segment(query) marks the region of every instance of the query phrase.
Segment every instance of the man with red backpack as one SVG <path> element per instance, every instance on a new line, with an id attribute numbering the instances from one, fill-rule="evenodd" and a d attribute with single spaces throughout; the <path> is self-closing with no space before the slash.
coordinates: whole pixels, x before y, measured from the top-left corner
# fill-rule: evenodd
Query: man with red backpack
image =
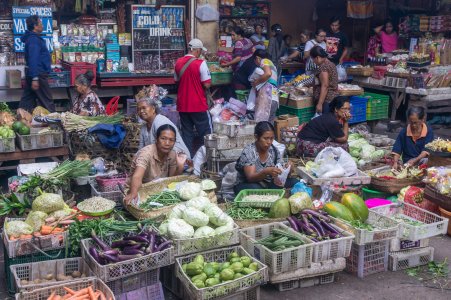
<path id="1" fill-rule="evenodd" d="M 211 86 L 211 78 L 209 70 L 205 60 L 199 59 L 202 51 L 206 51 L 201 40 L 197 39 L 192 39 L 188 45 L 188 54 L 178 59 L 175 65 L 175 71 L 174 76 L 175 80 L 178 84 L 177 107 L 180 116 L 181 126 L 181 134 L 185 144 L 191 152 L 191 157 L 194 157 L 195 153 L 193 146 L 194 132 L 193 128 L 195 128 L 203 143 L 203 137 L 213 132 L 211 117 L 209 113 L 207 100 L 205 92 Z"/>

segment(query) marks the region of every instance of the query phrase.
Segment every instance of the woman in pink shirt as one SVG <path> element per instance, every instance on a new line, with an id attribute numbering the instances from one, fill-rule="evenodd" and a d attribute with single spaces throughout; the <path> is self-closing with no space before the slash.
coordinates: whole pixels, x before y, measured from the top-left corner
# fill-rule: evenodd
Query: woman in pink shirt
<path id="1" fill-rule="evenodd" d="M 374 30 L 379 36 L 381 41 L 382 51 L 382 53 L 390 53 L 395 50 L 398 49 L 398 37 L 397 33 L 393 30 L 394 26 L 391 20 L 387 20 L 383 26 L 376 27 Z"/>

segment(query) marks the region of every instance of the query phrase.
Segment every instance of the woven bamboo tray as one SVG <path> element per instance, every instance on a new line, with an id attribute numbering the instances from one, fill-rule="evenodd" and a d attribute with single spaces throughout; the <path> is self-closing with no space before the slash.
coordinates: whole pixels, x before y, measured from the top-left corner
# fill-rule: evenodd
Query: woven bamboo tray
<path id="1" fill-rule="evenodd" d="M 187 181 L 200 183 L 201 179 L 195 176 L 181 175 L 162 179 L 156 182 L 147 183 L 142 186 L 139 191 L 139 196 L 141 200 L 147 199 L 150 195 L 158 193 L 164 190 L 170 183 L 174 182 L 178 182 Z M 128 211 L 138 220 L 147 219 L 152 219 L 160 217 L 170 212 L 175 205 L 167 206 L 162 208 L 149 211 L 146 211 L 132 204 L 130 204 L 125 206 Z M 217 199 L 214 192 L 208 193 L 208 197 L 212 203 L 217 203 Z"/>
<path id="2" fill-rule="evenodd" d="M 340 96 L 355 96 L 362 95 L 364 92 L 364 90 L 362 89 L 358 90 L 340 90 L 338 91 Z"/>
<path id="3" fill-rule="evenodd" d="M 370 77 L 374 73 L 374 69 L 370 67 L 370 68 L 363 67 L 359 68 L 353 68 L 351 67 L 346 69 L 347 75 L 355 76 Z"/>
<path id="4" fill-rule="evenodd" d="M 399 193 L 403 188 L 409 186 L 413 186 L 424 187 L 425 184 L 423 183 L 421 178 L 417 179 L 397 179 L 389 180 L 376 177 L 371 177 L 371 183 L 370 185 L 376 190 L 382 192 L 393 194 Z"/>
<path id="5" fill-rule="evenodd" d="M 451 211 L 451 195 L 444 195 L 440 193 L 432 185 L 428 184 L 427 184 L 424 190 L 424 198 L 432 202 L 442 208 L 448 211 Z"/>

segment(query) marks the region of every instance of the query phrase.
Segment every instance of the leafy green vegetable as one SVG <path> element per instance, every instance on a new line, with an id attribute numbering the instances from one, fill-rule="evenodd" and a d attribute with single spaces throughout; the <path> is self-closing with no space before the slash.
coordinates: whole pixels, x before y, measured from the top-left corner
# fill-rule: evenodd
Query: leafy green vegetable
<path id="1" fill-rule="evenodd" d="M 356 228 L 365 230 L 372 231 L 375 229 L 372 225 L 365 223 L 360 220 L 354 220 L 348 223 L 352 226 Z"/>

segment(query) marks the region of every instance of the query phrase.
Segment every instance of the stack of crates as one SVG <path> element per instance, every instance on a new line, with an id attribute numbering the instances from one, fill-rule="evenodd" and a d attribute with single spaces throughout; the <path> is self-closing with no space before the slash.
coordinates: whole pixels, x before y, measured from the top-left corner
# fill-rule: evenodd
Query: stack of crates
<path id="1" fill-rule="evenodd" d="M 434 248 L 429 246 L 429 238 L 446 233 L 448 226 L 448 219 L 442 217 L 438 215 L 411 204 L 400 202 L 401 203 L 373 208 L 378 212 L 386 216 L 391 218 L 400 223 L 400 228 L 398 237 L 390 242 L 389 263 L 389 270 L 396 271 L 415 267 L 428 264 L 434 257 Z"/>
<path id="2" fill-rule="evenodd" d="M 386 119 L 388 118 L 388 116 L 390 97 L 387 95 L 365 92 L 364 97 L 368 98 L 366 114 L 367 121 Z"/>
<path id="3" fill-rule="evenodd" d="M 293 115 L 298 117 L 299 119 L 299 124 L 305 123 L 310 121 L 314 115 L 315 113 L 315 107 L 299 108 L 295 108 L 287 106 L 280 105 L 278 110 L 277 111 L 277 116 L 284 115 Z"/>
<path id="4" fill-rule="evenodd" d="M 357 123 L 364 122 L 367 120 L 367 106 L 368 98 L 365 97 L 353 96 L 351 97 L 350 98 L 351 110 L 350 112 L 352 117 L 349 121 L 349 124 L 353 124 Z"/>

